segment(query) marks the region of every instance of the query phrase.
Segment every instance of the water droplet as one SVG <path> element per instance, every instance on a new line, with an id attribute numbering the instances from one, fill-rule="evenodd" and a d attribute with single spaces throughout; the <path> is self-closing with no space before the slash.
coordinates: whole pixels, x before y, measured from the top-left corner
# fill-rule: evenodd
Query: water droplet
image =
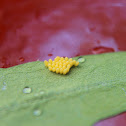
<path id="1" fill-rule="evenodd" d="M 41 91 L 40 94 L 43 95 L 44 93 L 44 91 Z"/>
<path id="2" fill-rule="evenodd" d="M 53 56 L 53 54 L 48 54 L 48 56 Z"/>
<path id="3" fill-rule="evenodd" d="M 19 58 L 20 62 L 23 62 L 25 59 L 22 57 Z"/>
<path id="4" fill-rule="evenodd" d="M 83 57 L 79 57 L 78 60 L 78 62 L 82 63 L 80 62 L 85 62 L 85 59 Z"/>
<path id="5" fill-rule="evenodd" d="M 23 93 L 27 94 L 31 93 L 32 89 L 28 87 L 26 87 L 23 89 Z"/>
<path id="6" fill-rule="evenodd" d="M 116 51 L 112 48 L 100 46 L 100 47 L 93 48 L 92 52 L 94 53 L 92 54 L 98 54 L 110 52 L 114 52 Z"/>
<path id="7" fill-rule="evenodd" d="M 34 96 L 39 96 L 39 94 L 34 94 Z"/>
<path id="8" fill-rule="evenodd" d="M 2 90 L 6 90 L 7 88 L 6 82 L 3 82 L 3 86 Z"/>
<path id="9" fill-rule="evenodd" d="M 5 84 L 2 89 L 2 90 L 6 90 L 7 88 Z"/>
<path id="10" fill-rule="evenodd" d="M 6 85 L 6 82 L 3 82 L 3 85 Z"/>
<path id="11" fill-rule="evenodd" d="M 42 112 L 40 111 L 42 110 L 37 110 L 39 109 L 35 110 L 34 110 L 33 114 L 36 116 L 40 116 Z"/>

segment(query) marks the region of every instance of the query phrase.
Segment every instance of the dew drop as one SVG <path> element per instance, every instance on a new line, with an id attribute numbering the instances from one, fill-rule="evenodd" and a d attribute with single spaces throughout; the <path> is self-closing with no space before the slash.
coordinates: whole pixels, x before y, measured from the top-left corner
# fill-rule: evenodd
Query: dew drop
<path id="1" fill-rule="evenodd" d="M 98 54 L 110 52 L 114 52 L 116 51 L 112 48 L 100 46 L 99 47 L 93 48 L 92 53 L 94 54 Z"/>
<path id="2" fill-rule="evenodd" d="M 41 91 L 40 94 L 43 95 L 44 93 L 44 91 Z"/>
<path id="3" fill-rule="evenodd" d="M 42 112 L 40 111 L 42 110 L 37 110 L 39 109 L 35 110 L 34 110 L 33 114 L 36 116 L 40 116 Z"/>
<path id="4" fill-rule="evenodd" d="M 26 87 L 23 89 L 23 93 L 27 94 L 31 93 L 32 89 L 28 87 Z"/>
<path id="5" fill-rule="evenodd" d="M 40 95 L 38 94 L 34 94 L 35 97 L 36 95 L 36 97 Z"/>
<path id="6" fill-rule="evenodd" d="M 83 57 L 79 57 L 78 60 L 78 62 L 83 63 L 81 62 L 85 62 L 85 59 Z"/>
<path id="7" fill-rule="evenodd" d="M 19 58 L 20 62 L 23 62 L 25 59 L 22 57 Z"/>
<path id="8" fill-rule="evenodd" d="M 6 90 L 7 88 L 5 84 L 2 89 L 2 90 Z"/>
<path id="9" fill-rule="evenodd" d="M 6 85 L 6 82 L 3 82 L 3 85 Z"/>
<path id="10" fill-rule="evenodd" d="M 3 86 L 2 90 L 6 90 L 7 88 L 6 82 L 3 82 Z"/>

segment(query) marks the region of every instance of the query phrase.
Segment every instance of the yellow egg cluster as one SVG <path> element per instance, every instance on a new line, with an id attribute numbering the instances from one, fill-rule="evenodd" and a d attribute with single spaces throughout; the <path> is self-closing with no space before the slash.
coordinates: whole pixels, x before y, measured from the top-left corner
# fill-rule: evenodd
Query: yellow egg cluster
<path id="1" fill-rule="evenodd" d="M 50 58 L 49 61 L 46 61 L 45 59 L 44 63 L 45 65 L 50 71 L 55 72 L 58 74 L 64 74 L 64 75 L 68 73 L 69 72 L 71 67 L 74 66 L 78 66 L 79 64 L 80 63 L 75 60 L 72 60 L 72 58 L 65 57 L 65 58 L 57 56 L 54 60 L 53 62 Z"/>

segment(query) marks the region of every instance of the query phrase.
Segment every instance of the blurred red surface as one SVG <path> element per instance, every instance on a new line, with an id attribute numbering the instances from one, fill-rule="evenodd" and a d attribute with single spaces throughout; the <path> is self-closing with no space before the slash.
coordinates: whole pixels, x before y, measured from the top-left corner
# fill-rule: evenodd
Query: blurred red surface
<path id="1" fill-rule="evenodd" d="M 119 115 L 114 117 L 108 118 L 110 119 L 103 120 L 95 124 L 94 126 L 126 126 L 126 113 L 123 113 Z"/>
<path id="2" fill-rule="evenodd" d="M 48 0 L 1 0 L 0 3 L 0 67 L 5 68 L 28 62 L 39 60 L 42 61 L 46 59 L 53 58 L 58 55 L 72 57 L 81 55 L 96 54 L 109 52 L 122 51 L 126 51 L 126 4 L 125 0 L 103 0 L 105 1 L 97 0 L 52 0 L 54 1 Z M 98 126 L 115 126 L 125 126 L 126 124 L 125 120 L 126 114 L 124 113 L 118 116 L 101 122 L 96 125 Z"/>

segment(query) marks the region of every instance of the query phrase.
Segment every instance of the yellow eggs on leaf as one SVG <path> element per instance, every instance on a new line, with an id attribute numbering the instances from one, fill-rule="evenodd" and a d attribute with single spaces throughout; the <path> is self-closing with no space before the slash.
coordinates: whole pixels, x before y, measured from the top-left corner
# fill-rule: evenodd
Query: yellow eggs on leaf
<path id="1" fill-rule="evenodd" d="M 74 66 L 78 66 L 79 64 L 80 63 L 75 60 L 72 60 L 72 58 L 65 57 L 65 58 L 57 56 L 54 60 L 53 62 L 50 58 L 49 61 L 46 61 L 45 59 L 44 63 L 46 67 L 48 67 L 49 70 L 53 72 L 56 72 L 58 74 L 62 74 L 66 75 L 70 70 L 70 69 L 74 64 Z"/>

